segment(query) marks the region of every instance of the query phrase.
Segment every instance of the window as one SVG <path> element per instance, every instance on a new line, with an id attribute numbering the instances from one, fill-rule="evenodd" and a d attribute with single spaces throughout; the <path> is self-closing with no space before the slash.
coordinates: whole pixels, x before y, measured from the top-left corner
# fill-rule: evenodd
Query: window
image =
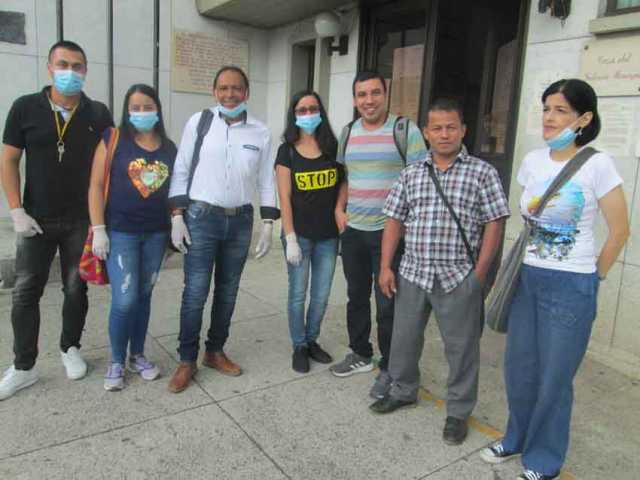
<path id="1" fill-rule="evenodd" d="M 615 15 L 640 11 L 640 0 L 607 0 L 607 15 Z"/>

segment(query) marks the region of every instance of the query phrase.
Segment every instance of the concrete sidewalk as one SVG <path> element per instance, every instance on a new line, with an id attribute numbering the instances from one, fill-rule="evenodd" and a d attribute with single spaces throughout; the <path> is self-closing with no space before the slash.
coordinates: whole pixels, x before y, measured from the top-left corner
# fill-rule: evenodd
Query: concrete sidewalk
<path id="1" fill-rule="evenodd" d="M 90 308 L 82 351 L 91 368 L 87 378 L 74 382 L 66 379 L 58 352 L 61 301 L 60 284 L 49 283 L 42 301 L 39 368 L 42 381 L 0 404 L 0 479 L 207 479 L 467 479 L 482 480 L 515 479 L 521 468 L 518 460 L 494 467 L 481 463 L 476 453 L 499 435 L 507 417 L 501 366 L 504 338 L 487 330 L 483 338 L 480 398 L 467 442 L 456 448 L 442 444 L 441 433 L 445 415 L 443 404 L 447 369 L 435 321 L 430 324 L 422 364 L 423 389 L 418 407 L 379 417 L 369 412 L 367 394 L 375 374 L 361 374 L 344 380 L 333 377 L 324 366 L 313 364 L 310 374 L 299 375 L 290 368 L 291 351 L 286 320 L 287 280 L 282 250 L 275 247 L 264 260 L 247 262 L 229 341 L 225 350 L 246 370 L 241 377 L 229 378 L 203 367 L 198 373 L 195 385 L 178 395 L 167 392 L 167 379 L 175 366 L 182 273 L 180 269 L 164 269 L 154 293 L 153 311 L 145 353 L 162 367 L 164 377 L 150 384 L 130 375 L 124 392 L 105 392 L 102 385 L 109 356 L 107 328 L 109 288 L 90 288 Z M 571 447 L 563 479 L 639 479 L 640 454 L 640 383 L 587 358 L 577 378 Z M 322 328 L 321 343 L 338 360 L 348 351 L 345 320 L 346 288 L 341 268 L 338 264 L 328 313 Z M 0 366 L 4 370 L 11 362 L 10 293 L 0 293 Z"/>

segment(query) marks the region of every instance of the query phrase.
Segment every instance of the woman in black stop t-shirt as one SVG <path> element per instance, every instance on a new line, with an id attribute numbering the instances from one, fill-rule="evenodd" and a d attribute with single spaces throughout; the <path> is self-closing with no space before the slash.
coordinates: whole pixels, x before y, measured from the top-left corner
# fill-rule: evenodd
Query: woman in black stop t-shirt
<path id="1" fill-rule="evenodd" d="M 294 95 L 288 111 L 287 124 L 275 163 L 282 219 L 282 239 L 285 250 L 289 280 L 288 297 L 288 314 L 289 328 L 294 350 L 291 364 L 294 370 L 302 373 L 309 372 L 309 358 L 321 363 L 332 363 L 332 357 L 320 347 L 317 342 L 331 287 L 338 249 L 338 231 L 334 217 L 334 212 L 339 185 L 343 178 L 343 169 L 336 161 L 337 141 L 329 124 L 325 109 L 317 92 L 303 91 Z M 305 322 L 305 308 L 306 292 L 311 277 L 310 300 Z"/>

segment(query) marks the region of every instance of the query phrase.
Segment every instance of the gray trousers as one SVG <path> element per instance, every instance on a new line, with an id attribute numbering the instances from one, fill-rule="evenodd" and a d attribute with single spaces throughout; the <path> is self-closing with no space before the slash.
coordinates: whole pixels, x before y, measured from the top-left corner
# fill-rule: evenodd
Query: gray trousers
<path id="1" fill-rule="evenodd" d="M 391 396 L 403 400 L 413 401 L 417 399 L 417 394 L 420 382 L 419 361 L 424 347 L 424 333 L 431 311 L 434 311 L 445 347 L 445 353 L 449 366 L 447 401 L 447 416 L 465 419 L 470 415 L 477 401 L 479 365 L 479 343 L 482 330 L 481 310 L 483 306 L 482 287 L 472 270 L 462 283 L 449 293 L 444 293 L 437 279 L 430 293 L 398 275 L 390 358 L 388 371 L 392 379 Z"/>

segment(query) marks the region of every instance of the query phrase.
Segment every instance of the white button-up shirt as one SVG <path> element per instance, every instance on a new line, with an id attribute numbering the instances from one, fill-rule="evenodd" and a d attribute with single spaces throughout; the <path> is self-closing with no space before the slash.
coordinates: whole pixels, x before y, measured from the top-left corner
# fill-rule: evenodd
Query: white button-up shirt
<path id="1" fill-rule="evenodd" d="M 274 159 L 271 155 L 271 133 L 265 125 L 247 113 L 246 120 L 229 125 L 220 115 L 217 107 L 211 109 L 213 113 L 213 117 L 210 129 L 204 137 L 198 162 L 189 192 L 186 191 L 188 186 L 194 147 L 197 139 L 197 128 L 202 112 L 198 112 L 191 117 L 185 126 L 175 162 L 169 193 L 169 198 L 188 194 L 189 199 L 202 201 L 225 208 L 237 207 L 251 203 L 257 190 L 261 207 L 276 207 L 276 194 L 274 184 Z"/>

